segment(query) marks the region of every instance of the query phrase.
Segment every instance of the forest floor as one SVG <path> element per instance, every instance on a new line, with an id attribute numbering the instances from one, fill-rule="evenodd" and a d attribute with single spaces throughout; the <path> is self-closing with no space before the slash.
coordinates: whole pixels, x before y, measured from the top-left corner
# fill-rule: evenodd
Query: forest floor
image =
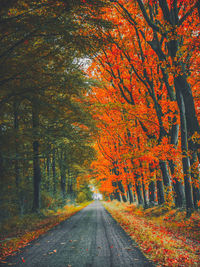
<path id="1" fill-rule="evenodd" d="M 0 261 L 18 251 L 22 248 L 28 245 L 32 240 L 36 239 L 43 234 L 61 222 L 65 220 L 73 215 L 85 207 L 89 204 L 89 202 L 78 205 L 67 205 L 55 211 L 51 210 L 45 210 L 38 214 L 34 213 L 25 215 L 21 217 L 17 216 L 9 219 L 3 222 L 0 227 Z"/>
<path id="2" fill-rule="evenodd" d="M 153 261 L 158 266 L 200 266 L 200 213 L 194 212 L 190 218 L 186 218 L 186 213 L 183 211 L 175 209 L 169 210 L 164 207 L 155 207 L 145 210 L 141 208 L 137 207 L 137 205 L 133 204 L 120 203 L 116 201 L 102 203 L 105 207 L 118 222 L 121 226 L 132 239 L 136 241 L 146 257 Z"/>

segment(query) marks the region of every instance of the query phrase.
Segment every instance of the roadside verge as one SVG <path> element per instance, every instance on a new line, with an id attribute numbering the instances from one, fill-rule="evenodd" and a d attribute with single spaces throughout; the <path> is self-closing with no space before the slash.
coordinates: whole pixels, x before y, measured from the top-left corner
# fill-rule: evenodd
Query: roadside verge
<path id="1" fill-rule="evenodd" d="M 200 266 L 200 262 L 199 258 L 200 252 L 200 243 L 198 240 L 194 240 L 190 239 L 186 234 L 182 235 L 170 229 L 162 224 L 162 220 L 158 220 L 158 222 L 148 218 L 141 209 L 137 209 L 136 205 L 131 205 L 114 201 L 112 202 L 103 202 L 103 204 L 106 209 L 121 226 L 133 240 L 137 242 L 146 257 L 153 261 L 153 262 L 159 266 Z"/>
<path id="2" fill-rule="evenodd" d="M 13 225 L 9 225 L 9 228 L 7 232 L 7 236 L 1 236 L 0 245 L 0 261 L 2 262 L 7 257 L 16 253 L 19 249 L 24 247 L 28 245 L 32 241 L 40 236 L 63 221 L 67 219 L 76 213 L 90 204 L 92 202 L 87 202 L 77 206 L 71 205 L 67 205 L 62 208 L 57 210 L 56 212 L 52 211 L 45 212 L 45 213 L 39 216 L 36 214 L 32 214 L 25 216 L 20 221 L 16 221 Z"/>

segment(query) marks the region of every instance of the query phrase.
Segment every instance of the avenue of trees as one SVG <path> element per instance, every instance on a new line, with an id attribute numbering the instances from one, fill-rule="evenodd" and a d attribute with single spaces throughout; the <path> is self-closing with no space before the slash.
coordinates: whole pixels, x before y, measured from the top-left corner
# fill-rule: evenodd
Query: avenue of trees
<path id="1" fill-rule="evenodd" d="M 86 58 L 91 56 L 101 47 L 103 42 L 95 33 L 103 26 L 105 30 L 108 25 L 101 18 L 100 8 L 105 4 L 101 1 L 85 5 L 85 1 L 73 1 L 67 0 L 59 1 L 41 0 L 43 1 L 1 0 L 0 5 L 0 134 L 0 185 L 1 189 L 0 200 L 0 216 L 2 220 L 8 216 L 38 211 L 42 208 L 65 204 L 67 199 L 74 201 L 77 197 L 84 200 L 91 198 L 86 180 L 79 178 L 87 174 L 90 163 L 95 158 L 95 152 L 91 145 L 92 130 L 94 126 L 90 114 L 83 109 L 82 99 L 90 88 L 91 82 L 86 76 L 83 71 Z"/>
<path id="2" fill-rule="evenodd" d="M 200 82 L 199 75 L 200 65 L 199 50 L 200 44 L 199 40 L 200 28 L 200 2 L 192 0 L 135 0 L 131 1 L 121 0 L 111 0 L 105 12 L 104 18 L 114 25 L 112 29 L 100 31 L 98 35 L 108 40 L 108 44 L 97 53 L 91 66 L 88 70 L 88 76 L 98 79 L 99 85 L 94 87 L 89 96 L 88 104 L 91 108 L 93 117 L 96 121 L 99 129 L 97 141 L 95 147 L 98 152 L 98 159 L 92 165 L 94 169 L 94 174 L 101 183 L 101 192 L 110 199 L 114 199 L 133 202 L 137 200 L 138 204 L 142 205 L 146 208 L 155 204 L 169 206 L 186 207 L 188 217 L 200 204 L 199 178 L 200 146 L 200 97 L 199 90 Z"/>
<path id="3" fill-rule="evenodd" d="M 131 203 L 135 201 L 145 208 L 155 205 L 161 205 L 186 209 L 188 216 L 200 206 L 199 170 L 200 156 L 200 114 L 199 73 L 200 67 L 199 48 L 200 0 L 43 0 L 39 1 L 27 0 L 0 0 L 0 182 L 1 189 L 0 200 L 0 217 L 3 219 L 15 214 L 24 214 L 30 212 L 39 212 L 41 208 L 65 204 L 67 199 L 81 201 L 91 197 L 88 185 L 90 179 L 95 179 L 105 197 Z"/>

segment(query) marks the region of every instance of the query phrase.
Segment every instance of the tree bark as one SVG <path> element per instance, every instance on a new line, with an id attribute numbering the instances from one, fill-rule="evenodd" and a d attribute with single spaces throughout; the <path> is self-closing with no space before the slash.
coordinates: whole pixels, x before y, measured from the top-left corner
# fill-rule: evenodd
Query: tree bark
<path id="1" fill-rule="evenodd" d="M 121 198 L 118 190 L 116 189 L 114 192 L 114 199 L 119 200 L 117 201 L 121 202 Z"/>
<path id="2" fill-rule="evenodd" d="M 61 191 L 62 193 L 63 203 L 65 203 L 66 193 L 66 173 L 64 169 L 63 168 L 62 166 L 61 173 Z"/>
<path id="3" fill-rule="evenodd" d="M 56 183 L 57 185 L 56 180 L 56 161 L 55 163 L 56 159 L 55 152 L 55 148 L 53 148 L 52 157 L 52 166 L 53 180 L 53 194 L 56 195 L 56 190 L 57 192 L 56 187 Z"/>
<path id="4" fill-rule="evenodd" d="M 128 186 L 129 200 L 130 204 L 134 203 L 133 202 L 133 193 L 131 187 L 132 189 L 132 186 L 129 182 Z"/>
<path id="5" fill-rule="evenodd" d="M 126 196 L 125 195 L 125 191 L 121 181 L 118 181 L 118 186 L 121 193 L 122 198 L 123 202 L 127 202 Z"/>
<path id="6" fill-rule="evenodd" d="M 183 186 L 181 182 L 176 178 L 178 177 L 174 177 L 175 171 L 175 167 L 176 167 L 173 160 L 169 160 L 169 165 L 172 177 L 173 177 L 172 185 L 173 185 L 174 192 L 174 196 L 175 206 L 178 207 L 182 207 L 184 203 L 184 199 L 185 199 Z M 175 149 L 176 147 L 177 149 L 178 141 L 179 125 L 178 125 L 175 120 L 174 123 L 172 127 L 171 134 L 171 144 L 173 144 Z"/>
<path id="7" fill-rule="evenodd" d="M 150 206 L 153 206 L 155 202 L 155 185 L 154 181 L 151 181 L 149 184 L 149 200 Z"/>
<path id="8" fill-rule="evenodd" d="M 171 161 L 170 159 L 169 163 L 170 169 L 173 179 L 172 183 L 174 190 L 174 195 L 175 207 L 182 207 L 184 204 L 185 197 L 184 194 L 184 189 L 182 183 L 175 177 L 173 177 L 175 172 L 175 165 L 172 159 Z"/>
<path id="9" fill-rule="evenodd" d="M 19 113 L 18 115 L 19 102 L 18 104 L 15 100 L 13 105 L 14 111 L 14 121 L 15 139 L 15 158 L 16 156 L 14 167 L 15 165 L 15 181 L 17 194 L 19 206 L 20 213 L 21 217 L 24 213 L 24 212 L 23 193 L 21 188 L 20 187 L 20 163 L 18 157 L 19 157 L 18 140 L 19 121 Z"/>
<path id="10" fill-rule="evenodd" d="M 174 82 L 176 91 L 179 96 L 181 91 L 182 98 L 184 103 L 184 110 L 186 122 L 187 131 L 188 139 L 192 140 L 191 139 L 192 136 L 195 132 L 200 133 L 200 128 L 197 117 L 195 107 L 194 100 L 190 86 L 188 83 L 185 75 L 178 75 L 178 76 L 174 78 Z M 197 148 L 199 145 L 194 142 L 191 142 L 191 145 L 193 150 L 197 150 Z"/>
<path id="11" fill-rule="evenodd" d="M 33 142 L 33 186 L 34 190 L 33 199 L 33 206 L 32 208 L 33 212 L 38 212 L 40 208 L 40 195 L 41 175 L 40 165 L 39 154 L 39 141 L 37 135 L 38 130 L 39 126 L 39 109 L 37 101 L 37 99 L 33 99 L 32 106 L 32 121 L 33 133 L 33 137 L 34 141 Z"/>
<path id="12" fill-rule="evenodd" d="M 18 153 L 19 155 L 18 148 L 18 135 L 19 125 L 18 110 L 18 106 L 16 102 L 14 102 L 14 122 L 15 138 L 15 157 L 16 155 L 15 164 L 15 181 L 17 190 L 19 189 L 20 177 L 20 172 L 18 156 L 19 156 Z"/>
<path id="13" fill-rule="evenodd" d="M 138 201 L 139 206 L 140 205 L 143 205 L 143 199 L 141 189 L 140 183 L 138 179 L 139 178 L 137 174 L 136 173 L 136 178 L 135 183 L 136 193 Z"/>
<path id="14" fill-rule="evenodd" d="M 159 163 L 160 168 L 162 173 L 163 181 L 165 187 L 169 188 L 170 184 L 170 176 L 168 170 L 166 161 L 164 161 L 160 160 Z"/>
<path id="15" fill-rule="evenodd" d="M 47 191 L 50 191 L 50 156 L 51 155 L 47 154 L 46 168 L 47 178 Z"/>
<path id="16" fill-rule="evenodd" d="M 163 183 L 160 177 L 157 175 L 156 180 L 157 190 L 157 194 L 158 204 L 161 205 L 165 202 L 164 194 L 164 190 Z"/>
<path id="17" fill-rule="evenodd" d="M 188 155 L 188 148 L 187 129 L 187 125 L 185 113 L 185 106 L 182 93 L 181 90 L 177 90 L 176 94 L 177 96 L 177 100 L 180 112 L 181 126 L 181 140 L 182 156 L 182 160 L 184 177 L 185 193 L 186 200 L 186 204 L 187 216 L 189 217 L 191 215 L 193 208 L 192 189 L 191 187 L 190 172 L 190 163 Z"/>
<path id="18" fill-rule="evenodd" d="M 193 151 L 191 157 L 191 172 L 192 184 L 193 194 L 194 208 L 196 209 L 200 208 L 198 207 L 198 203 L 200 200 L 200 194 L 199 187 L 200 183 L 199 176 L 199 169 L 198 164 L 197 155 L 196 151 Z"/>
<path id="19" fill-rule="evenodd" d="M 144 206 L 143 204 L 144 208 L 145 209 L 148 207 L 147 200 L 146 192 L 144 182 L 143 176 L 142 178 L 142 186 L 143 194 Z"/>

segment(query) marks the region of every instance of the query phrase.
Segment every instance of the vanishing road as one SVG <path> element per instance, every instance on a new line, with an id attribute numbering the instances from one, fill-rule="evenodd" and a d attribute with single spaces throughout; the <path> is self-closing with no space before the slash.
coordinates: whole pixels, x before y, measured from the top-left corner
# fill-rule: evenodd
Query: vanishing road
<path id="1" fill-rule="evenodd" d="M 50 267 L 119 267 L 117 266 L 124 267 L 134 266 L 138 267 L 149 266 L 153 266 L 144 256 L 137 246 L 124 231 L 99 202 L 97 200 L 73 216 L 52 229 L 38 239 L 22 250 L 22 252 L 7 259 L 8 264 L 1 264 L 1 266 L 7 266 Z"/>

